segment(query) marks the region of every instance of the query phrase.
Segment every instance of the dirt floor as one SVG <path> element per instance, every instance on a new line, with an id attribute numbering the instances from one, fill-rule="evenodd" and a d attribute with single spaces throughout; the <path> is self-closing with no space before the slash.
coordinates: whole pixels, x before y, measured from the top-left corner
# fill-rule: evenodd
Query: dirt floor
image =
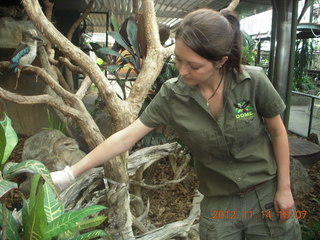
<path id="1" fill-rule="evenodd" d="M 197 178 L 191 165 L 188 168 L 188 177 L 180 183 L 164 187 L 158 190 L 150 190 L 147 195 L 150 199 L 151 208 L 149 214 L 153 224 L 158 227 L 168 223 L 184 219 L 188 216 L 191 206 L 193 196 L 198 184 Z M 319 224 L 320 216 L 320 159 L 316 163 L 307 169 L 311 179 L 315 184 L 311 192 L 303 198 L 305 200 L 297 202 L 297 210 L 303 210 L 307 211 L 307 216 L 305 220 L 301 222 L 305 231 L 314 231 L 314 227 L 315 219 Z M 168 180 L 172 179 L 173 173 L 169 164 L 169 161 L 163 160 L 158 162 L 152 175 L 153 177 L 152 184 L 158 184 Z M 16 190 L 6 194 L 2 201 L 11 209 L 21 207 L 21 201 L 18 193 Z M 22 147 L 26 137 L 20 135 L 19 142 L 8 161 L 21 162 Z M 17 182 L 21 181 L 22 179 L 18 177 Z M 319 239 L 317 238 L 309 238 L 312 239 Z M 186 174 L 185 171 L 182 175 Z"/>

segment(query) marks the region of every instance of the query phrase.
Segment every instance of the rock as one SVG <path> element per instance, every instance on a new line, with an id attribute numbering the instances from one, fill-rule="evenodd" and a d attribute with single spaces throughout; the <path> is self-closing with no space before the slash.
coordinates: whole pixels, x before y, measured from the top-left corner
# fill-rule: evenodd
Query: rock
<path id="1" fill-rule="evenodd" d="M 302 199 L 310 192 L 313 187 L 313 182 L 310 178 L 307 171 L 300 161 L 294 158 L 291 158 L 290 164 L 291 184 L 292 192 L 295 199 Z"/>
<path id="2" fill-rule="evenodd" d="M 85 156 L 85 153 L 80 150 L 77 142 L 72 138 L 67 137 L 63 133 L 58 130 L 44 130 L 27 139 L 24 144 L 22 155 L 22 160 L 37 160 L 43 163 L 47 167 L 50 172 L 64 169 L 65 166 L 74 164 L 80 160 Z M 20 185 L 21 190 L 26 194 L 30 188 L 30 178 L 29 174 L 27 180 Z"/>

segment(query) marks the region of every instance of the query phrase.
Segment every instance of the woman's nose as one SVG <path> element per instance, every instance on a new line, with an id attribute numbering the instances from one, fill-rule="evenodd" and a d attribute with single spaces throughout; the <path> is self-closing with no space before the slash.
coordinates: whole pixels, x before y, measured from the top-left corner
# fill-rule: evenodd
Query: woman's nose
<path id="1" fill-rule="evenodd" d="M 182 77 L 183 76 L 188 74 L 188 70 L 186 65 L 185 64 L 181 64 L 179 68 L 179 73 Z"/>

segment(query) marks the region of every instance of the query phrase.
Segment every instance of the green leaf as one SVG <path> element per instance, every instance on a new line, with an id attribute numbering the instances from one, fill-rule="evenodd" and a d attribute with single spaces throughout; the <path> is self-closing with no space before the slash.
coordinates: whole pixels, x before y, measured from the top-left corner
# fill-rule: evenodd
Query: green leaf
<path id="1" fill-rule="evenodd" d="M 64 210 L 63 207 L 57 199 L 56 199 L 52 189 L 46 182 L 43 186 L 44 190 L 44 208 L 48 223 L 49 223 L 56 219 L 63 214 Z"/>
<path id="2" fill-rule="evenodd" d="M 25 240 L 43 240 L 47 227 L 47 221 L 46 216 L 44 210 L 44 192 L 42 183 L 39 184 L 40 175 L 36 175 L 33 177 L 30 196 L 27 213 L 25 214 L 23 219 L 24 237 Z"/>
<path id="3" fill-rule="evenodd" d="M 119 32 L 115 32 L 114 31 L 107 33 L 120 45 L 126 49 L 129 53 L 133 54 L 132 50 L 123 39 Z"/>
<path id="4" fill-rule="evenodd" d="M 111 17 L 111 23 L 113 27 L 114 31 L 118 32 L 119 30 L 119 29 L 116 17 L 112 12 Z"/>
<path id="5" fill-rule="evenodd" d="M 17 183 L 3 179 L 0 179 L 0 198 L 5 194 L 12 189 L 17 188 Z"/>
<path id="6" fill-rule="evenodd" d="M 101 54 L 108 55 L 116 56 L 122 58 L 123 58 L 123 56 L 117 52 L 109 48 L 103 47 L 104 48 L 100 48 L 100 49 L 96 51 Z"/>
<path id="7" fill-rule="evenodd" d="M 93 238 L 106 236 L 106 233 L 102 230 L 96 230 L 89 232 L 75 237 L 69 240 L 84 240 L 93 239 Z"/>
<path id="8" fill-rule="evenodd" d="M 129 19 L 127 25 L 127 29 L 126 29 L 129 41 L 138 57 L 140 58 L 140 53 L 138 41 L 138 27 L 134 19 L 130 18 Z"/>
<path id="9" fill-rule="evenodd" d="M 0 132 L 1 136 L 0 153 L 0 162 L 2 166 L 7 160 L 12 152 L 14 148 L 18 142 L 18 138 L 16 133 L 12 127 L 11 123 L 11 119 L 5 115 L 5 119 L 2 121 L 0 121 L 0 125 L 3 131 Z M 3 142 L 3 133 L 5 137 L 5 142 Z"/>
<path id="10" fill-rule="evenodd" d="M 48 224 L 48 226 L 47 231 L 45 235 L 45 239 L 49 239 L 74 228 L 78 225 L 81 219 L 101 210 L 106 209 L 106 207 L 98 205 L 94 205 L 96 206 L 91 206 L 77 211 L 69 212 L 63 214 L 53 221 Z"/>
<path id="11" fill-rule="evenodd" d="M 25 173 L 40 174 L 43 179 L 49 184 L 52 189 L 55 189 L 54 184 L 51 178 L 50 173 L 46 167 L 43 163 L 36 160 L 26 160 L 19 163 L 10 164 L 8 167 L 6 165 L 3 171 L 3 176 L 8 179 L 12 178 L 22 173 Z M 58 192 L 55 193 L 58 195 Z"/>
<path id="12" fill-rule="evenodd" d="M 18 233 L 17 224 L 11 213 L 7 208 L 2 206 L 2 204 L 0 204 L 0 217 L 1 215 L 0 226 L 1 228 L 4 232 L 2 234 L 3 239 L 18 240 L 20 240 L 21 239 Z"/>
<path id="13" fill-rule="evenodd" d="M 95 227 L 103 223 L 107 217 L 105 216 L 97 216 L 92 218 L 91 218 L 81 221 L 74 230 L 77 231 L 79 231 L 93 227 Z"/>
<path id="14" fill-rule="evenodd" d="M 116 73 L 114 72 L 118 71 L 118 69 L 122 66 L 120 65 L 111 65 L 107 67 L 107 71 L 109 71 L 111 73 Z"/>

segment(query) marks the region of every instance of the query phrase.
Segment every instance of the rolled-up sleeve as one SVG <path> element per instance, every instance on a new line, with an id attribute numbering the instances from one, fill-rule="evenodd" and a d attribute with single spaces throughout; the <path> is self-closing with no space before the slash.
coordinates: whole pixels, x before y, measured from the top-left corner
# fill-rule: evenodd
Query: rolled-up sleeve
<path id="1" fill-rule="evenodd" d="M 171 92 L 168 86 L 168 84 L 164 83 L 160 90 L 151 102 L 143 112 L 140 116 L 139 118 L 143 124 L 144 124 L 148 127 L 154 128 L 159 126 L 161 125 L 165 125 L 169 124 L 170 120 L 170 105 L 169 101 Z"/>
<path id="2" fill-rule="evenodd" d="M 262 117 L 270 118 L 275 116 L 281 113 L 285 110 L 286 107 L 284 102 L 274 87 L 271 82 L 265 74 L 262 69 L 260 70 L 256 77 L 258 82 L 257 81 L 256 98 L 256 102 L 257 108 Z"/>

